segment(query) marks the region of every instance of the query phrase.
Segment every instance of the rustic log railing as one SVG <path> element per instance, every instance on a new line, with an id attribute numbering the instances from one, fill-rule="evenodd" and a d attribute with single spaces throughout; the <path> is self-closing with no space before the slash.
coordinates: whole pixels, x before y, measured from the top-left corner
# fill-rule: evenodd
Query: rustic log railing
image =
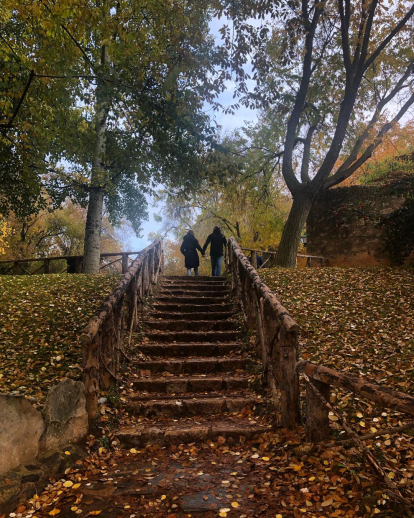
<path id="1" fill-rule="evenodd" d="M 244 251 L 250 252 L 250 261 L 253 266 L 257 269 L 257 256 L 260 255 L 265 258 L 262 267 L 266 265 L 272 257 L 276 256 L 277 252 L 276 250 L 267 251 L 263 250 L 254 249 L 246 248 L 242 248 L 243 252 Z M 297 253 L 297 258 L 306 258 L 306 267 L 319 266 L 323 267 L 328 265 L 328 259 L 324 257 L 311 255 L 301 254 Z"/>
<path id="2" fill-rule="evenodd" d="M 18 259 L 0 260 L 0 265 L 9 265 L 11 266 L 4 271 L 0 273 L 4 275 L 9 273 L 16 275 L 23 273 L 29 275 L 33 275 L 39 273 L 49 274 L 51 270 L 51 261 L 66 261 L 66 268 L 62 273 L 82 273 L 83 265 L 83 255 L 72 255 L 70 256 L 54 256 L 39 258 Z M 101 264 L 100 270 L 103 270 L 116 263 L 121 263 L 122 273 L 126 273 L 128 269 L 129 265 L 132 260 L 130 257 L 138 254 L 141 252 L 112 252 L 110 253 L 104 253 L 100 254 Z M 29 271 L 27 268 L 28 264 L 36 262 L 42 263 L 39 268 L 34 271 Z M 115 258 L 118 258 L 106 264 L 102 261 L 107 258 Z"/>
<path id="3" fill-rule="evenodd" d="M 158 275 L 163 268 L 163 256 L 162 245 L 160 241 L 155 241 L 154 243 L 140 252 L 124 276 L 118 283 L 111 294 L 91 319 L 80 337 L 83 347 L 83 374 L 86 391 L 87 410 L 90 424 L 98 417 L 98 402 L 100 390 L 107 390 L 117 383 L 121 359 L 128 358 L 127 349 L 130 344 L 132 334 L 137 325 L 144 298 L 150 294 L 153 286 L 157 281 Z"/>
<path id="4" fill-rule="evenodd" d="M 228 267 L 231 278 L 232 293 L 237 299 L 249 327 L 256 331 L 260 348 L 258 353 L 262 360 L 263 378 L 270 388 L 275 405 L 280 409 L 280 425 L 289 428 L 293 428 L 300 423 L 299 384 L 298 373 L 295 369 L 298 357 L 298 331 L 299 327 L 271 290 L 263 281 L 234 238 L 230 238 L 228 242 Z"/>

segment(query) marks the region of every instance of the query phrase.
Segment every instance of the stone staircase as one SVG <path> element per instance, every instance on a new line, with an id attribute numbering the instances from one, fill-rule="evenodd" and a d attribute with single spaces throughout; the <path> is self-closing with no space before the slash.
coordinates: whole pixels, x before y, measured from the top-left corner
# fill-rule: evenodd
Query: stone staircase
<path id="1" fill-rule="evenodd" d="M 128 415 L 129 424 L 118 432 L 118 439 L 123 447 L 140 446 L 152 443 L 161 444 L 201 442 L 222 437 L 236 441 L 269 430 L 270 426 L 260 420 L 253 408 L 264 401 L 249 386 L 249 380 L 253 375 L 248 373 L 250 361 L 242 351 L 243 345 L 234 307 L 230 299 L 229 286 L 223 277 L 178 277 L 164 276 L 157 288 L 145 326 L 146 330 L 145 338 L 134 347 L 138 358 L 134 363 L 129 386 L 130 394 L 128 401 L 124 403 L 124 410 Z"/>

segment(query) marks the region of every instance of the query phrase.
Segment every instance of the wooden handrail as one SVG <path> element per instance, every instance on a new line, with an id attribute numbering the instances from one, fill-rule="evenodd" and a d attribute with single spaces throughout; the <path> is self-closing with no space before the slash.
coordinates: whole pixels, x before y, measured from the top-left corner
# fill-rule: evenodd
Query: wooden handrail
<path id="1" fill-rule="evenodd" d="M 152 285 L 157 282 L 158 275 L 163 267 L 163 253 L 161 241 L 156 241 L 140 252 L 125 274 L 84 329 L 80 337 L 83 348 L 83 377 L 85 385 L 87 407 L 89 422 L 91 423 L 98 417 L 98 402 L 100 390 L 107 390 L 118 381 L 119 368 L 122 357 L 128 357 L 124 346 L 125 342 L 129 346 L 132 334 L 138 323 L 139 314 L 143 299 L 152 292 Z"/>
<path id="2" fill-rule="evenodd" d="M 234 238 L 230 238 L 228 244 L 227 265 L 231 275 L 232 287 L 232 293 L 237 299 L 248 326 L 256 331 L 258 339 L 258 354 L 262 360 L 263 376 L 271 390 L 275 405 L 280 406 L 281 425 L 292 429 L 300 422 L 299 389 L 299 376 L 295 369 L 298 353 L 298 336 L 299 326 L 261 278 Z"/>
<path id="3" fill-rule="evenodd" d="M 267 254 L 274 255 L 278 254 L 276 250 L 264 250 L 245 248 L 241 248 L 241 250 L 250 252 L 254 252 L 262 254 Z M 298 252 L 297 257 L 312 259 L 315 259 L 328 262 L 328 259 L 324 257 L 304 254 L 299 254 Z"/>
<path id="4" fill-rule="evenodd" d="M 304 373 L 313 379 L 331 386 L 341 387 L 360 395 L 367 399 L 386 407 L 414 416 L 414 397 L 408 394 L 396 391 L 388 387 L 370 383 L 365 378 L 345 373 L 317 364 L 306 361 L 299 361 L 296 367 L 299 372 Z"/>
<path id="5" fill-rule="evenodd" d="M 69 260 L 74 259 L 83 258 L 83 255 L 71 255 L 67 256 L 50 256 L 38 258 L 16 259 L 0 260 L 0 264 L 15 263 L 40 262 L 48 261 L 53 260 Z M 128 251 L 130 252 L 123 252 L 101 253 L 100 256 L 101 258 L 108 257 L 114 257 L 126 255 L 126 256 L 138 254 L 142 252 L 134 252 Z"/>

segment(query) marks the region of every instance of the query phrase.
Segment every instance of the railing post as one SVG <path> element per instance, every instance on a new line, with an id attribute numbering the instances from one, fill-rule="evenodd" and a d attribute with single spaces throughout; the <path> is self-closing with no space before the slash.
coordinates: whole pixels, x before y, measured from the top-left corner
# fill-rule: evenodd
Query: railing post
<path id="1" fill-rule="evenodd" d="M 13 264 L 13 274 L 16 275 L 19 273 L 19 265 L 18 261 L 15 261 Z"/>
<path id="2" fill-rule="evenodd" d="M 125 274 L 128 270 L 128 254 L 124 253 L 122 255 L 122 273 Z"/>
<path id="3" fill-rule="evenodd" d="M 282 325 L 279 332 L 280 338 L 280 368 L 280 385 L 281 395 L 280 399 L 281 405 L 281 420 L 282 426 L 287 428 L 292 429 L 300 423 L 300 397 L 299 376 L 296 370 L 296 364 L 298 360 L 298 335 L 297 331 L 286 331 Z"/>
<path id="4" fill-rule="evenodd" d="M 49 274 L 50 272 L 50 263 L 51 263 L 50 259 L 45 259 L 44 262 L 44 274 Z"/>
<path id="5" fill-rule="evenodd" d="M 311 378 L 306 388 L 306 424 L 305 428 L 307 441 L 313 443 L 321 442 L 329 439 L 330 432 L 329 427 L 329 411 L 326 405 L 321 400 L 321 395 L 328 403 L 330 398 L 330 387 L 328 384 L 315 380 Z M 312 386 L 313 385 L 320 394 L 319 396 Z"/>
<path id="6" fill-rule="evenodd" d="M 257 270 L 257 252 L 253 250 L 251 253 L 251 263 L 253 267 Z"/>

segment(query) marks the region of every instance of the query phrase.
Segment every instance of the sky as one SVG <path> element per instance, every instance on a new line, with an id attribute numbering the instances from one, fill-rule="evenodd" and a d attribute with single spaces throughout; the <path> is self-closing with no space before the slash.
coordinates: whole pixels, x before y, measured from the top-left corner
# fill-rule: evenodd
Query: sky
<path id="1" fill-rule="evenodd" d="M 232 115 L 226 114 L 219 112 L 215 112 L 214 117 L 216 121 L 222 128 L 222 134 L 229 133 L 238 128 L 244 127 L 247 122 L 251 122 L 257 120 L 257 112 L 242 106 Z M 152 232 L 156 232 L 161 228 L 162 224 L 154 220 L 154 213 L 158 214 L 160 211 L 160 207 L 152 207 L 152 200 L 148 198 L 148 204 L 149 220 L 142 223 L 142 238 L 137 238 L 133 233 L 128 240 L 132 251 L 138 251 L 144 248 L 150 244 L 151 240 L 148 239 L 148 234 Z M 235 83 L 231 81 L 227 81 L 225 91 L 218 97 L 217 101 L 225 107 L 232 105 L 235 101 L 233 97 L 235 87 Z M 210 24 L 210 30 L 216 39 L 218 45 L 220 42 L 219 28 L 223 25 L 223 21 L 214 18 Z M 211 106 L 206 105 L 205 110 L 212 114 Z"/>

